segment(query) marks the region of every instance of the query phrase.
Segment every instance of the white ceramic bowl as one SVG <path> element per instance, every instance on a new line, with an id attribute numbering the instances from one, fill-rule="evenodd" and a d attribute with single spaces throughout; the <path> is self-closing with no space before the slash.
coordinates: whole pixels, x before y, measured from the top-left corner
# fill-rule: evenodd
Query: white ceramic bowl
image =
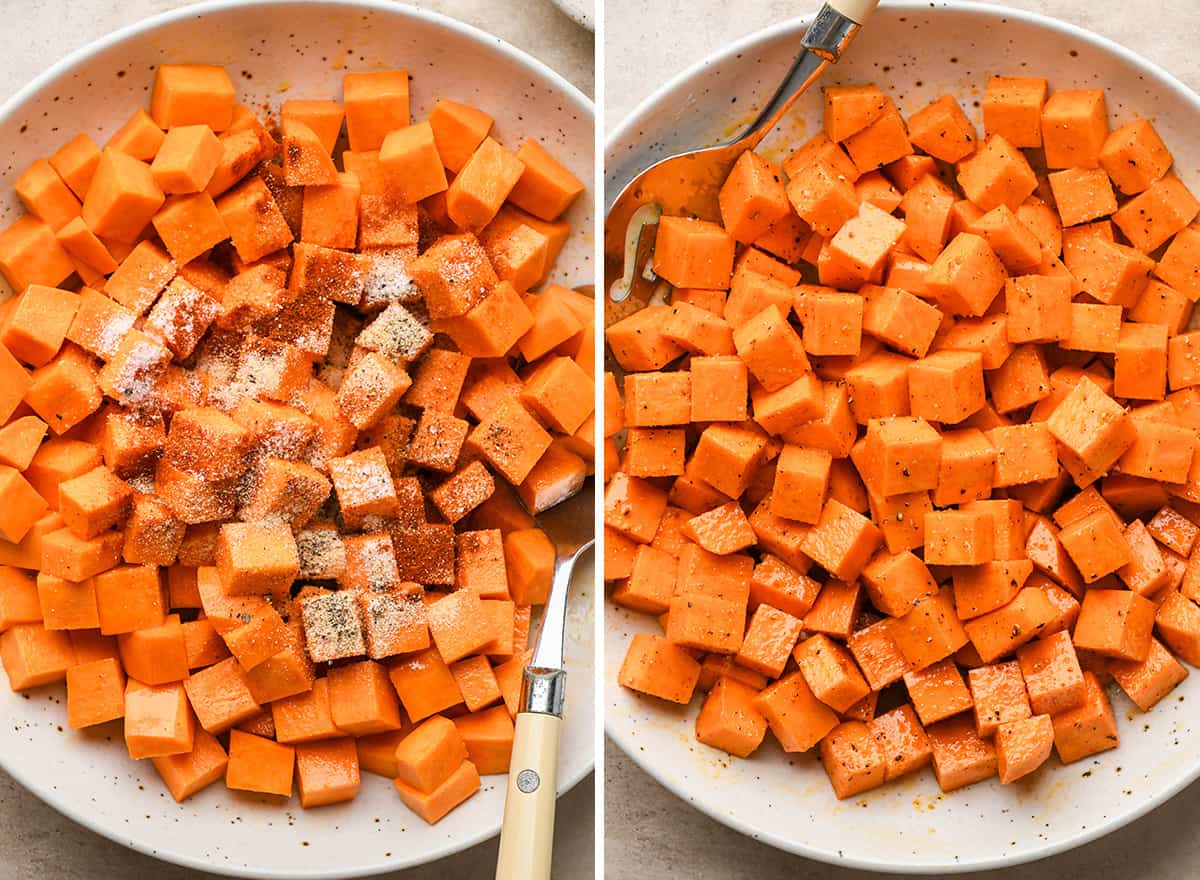
<path id="1" fill-rule="evenodd" d="M 592 103 L 553 71 L 495 37 L 442 16 L 378 0 L 347 2 L 228 1 L 187 7 L 123 30 L 65 58 L 0 107 L 0 146 L 6 158 L 0 172 L 0 226 L 6 225 L 21 211 L 11 181 L 31 160 L 48 154 L 80 130 L 92 133 L 100 143 L 147 101 L 156 63 L 197 62 L 226 64 L 246 104 L 275 106 L 285 97 L 338 97 L 343 68 L 406 67 L 412 73 L 413 116 L 421 117 L 443 96 L 477 104 L 495 116 L 497 137 L 512 146 L 535 136 L 584 180 L 592 180 L 594 132 Z M 500 827 L 505 776 L 484 777 L 483 790 L 436 826 L 428 826 L 401 804 L 389 780 L 365 773 L 361 794 L 351 803 L 306 811 L 293 799 L 284 805 L 231 792 L 218 783 L 179 806 L 169 797 L 150 763 L 129 760 L 117 725 L 82 733 L 66 729 L 64 691 L 60 685 L 17 695 L 0 683 L 0 765 L 26 787 L 69 817 L 122 844 L 182 865 L 225 874 L 267 878 L 324 878 L 362 876 L 429 862 L 494 836 Z M 559 771 L 560 791 L 568 790 L 593 768 L 592 590 L 578 590 L 570 613 L 571 690 Z M 592 283 L 592 200 L 583 198 L 570 211 L 574 232 L 559 261 L 557 280 L 570 285 Z"/>
<path id="2" fill-rule="evenodd" d="M 554 4 L 579 25 L 592 32 L 595 26 L 594 22 L 595 4 L 594 0 L 553 0 Z"/>
<path id="3" fill-rule="evenodd" d="M 886 872 L 945 873 L 1009 866 L 1070 849 L 1116 829 L 1166 801 L 1200 775 L 1200 753 L 1193 738 L 1200 729 L 1200 675 L 1193 675 L 1149 713 L 1142 714 L 1118 691 L 1111 694 L 1120 723 L 1121 747 L 1065 768 L 1054 759 L 1031 779 L 1004 788 L 993 780 L 943 796 L 929 770 L 846 802 L 837 802 L 815 755 L 786 756 L 773 741 L 748 760 L 739 760 L 694 741 L 694 726 L 699 700 L 682 709 L 620 689 L 615 679 L 632 633 L 658 630 L 654 619 L 619 609 L 606 605 L 605 705 L 607 733 L 627 754 L 668 789 L 722 823 L 779 848 L 838 865 Z M 979 125 L 978 99 L 990 73 L 1047 76 L 1053 88 L 1105 87 L 1114 125 L 1137 115 L 1149 115 L 1174 153 L 1179 174 L 1200 192 L 1199 98 L 1169 74 L 1108 40 L 1053 19 L 992 5 L 899 0 L 883 4 L 840 65 L 826 75 L 823 84 L 873 81 L 885 88 L 907 115 L 950 90 Z M 607 197 L 610 201 L 637 170 L 683 148 L 724 139 L 753 118 L 752 108 L 771 93 L 790 64 L 808 20 L 794 20 L 750 36 L 682 74 L 645 101 L 609 138 L 606 153 Z M 805 96 L 764 147 L 776 159 L 821 128 L 819 88 Z"/>

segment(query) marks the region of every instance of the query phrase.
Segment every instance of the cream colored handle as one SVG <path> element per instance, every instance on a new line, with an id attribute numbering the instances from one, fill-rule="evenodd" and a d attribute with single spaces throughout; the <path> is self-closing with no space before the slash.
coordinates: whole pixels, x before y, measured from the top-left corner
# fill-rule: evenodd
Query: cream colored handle
<path id="1" fill-rule="evenodd" d="M 878 5 L 879 0 L 825 0 L 828 6 L 860 25 L 864 24 L 867 19 Z"/>
<path id="2" fill-rule="evenodd" d="M 497 880 L 550 880 L 557 787 L 557 755 L 562 719 L 554 715 L 534 713 L 519 713 L 516 722 L 496 875 Z"/>

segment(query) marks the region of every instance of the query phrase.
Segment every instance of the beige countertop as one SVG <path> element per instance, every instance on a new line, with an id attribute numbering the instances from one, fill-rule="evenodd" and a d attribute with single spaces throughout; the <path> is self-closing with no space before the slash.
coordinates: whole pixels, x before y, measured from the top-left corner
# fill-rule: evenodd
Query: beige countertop
<path id="1" fill-rule="evenodd" d="M 718 824 L 667 792 L 610 743 L 605 755 L 606 875 L 611 880 L 666 876 L 700 880 L 777 880 L 866 880 L 877 875 L 820 864 L 774 850 Z M 735 4 L 718 0 L 607 0 L 605 18 L 605 126 L 610 132 L 642 100 L 665 81 L 730 42 L 776 22 L 816 10 L 817 0 L 757 0 Z M 1124 829 L 1076 851 L 1015 870 L 958 875 L 968 880 L 999 880 L 1018 876 L 1024 880 L 1088 877 L 1092 880 L 1139 880 L 1200 876 L 1200 839 L 1190 828 L 1200 808 L 1200 785 L 1194 785 L 1161 808 Z M 1197 8 L 1195 0 L 1010 0 L 996 4 L 1047 13 L 1099 33 L 1158 63 L 1194 89 L 1200 90 L 1200 53 L 1196 52 Z M 1171 22 L 1189 22 L 1187 27 L 1170 27 Z M 670 34 L 669 38 L 647 38 L 656 34 Z"/>
<path id="2" fill-rule="evenodd" d="M 209 875 L 168 865 L 122 847 L 71 822 L 34 797 L 0 771 L 0 880 L 44 877 L 59 880 L 112 880 L 149 876 L 157 880 L 201 880 Z M 0 0 L 0 101 L 6 98 L 65 54 L 109 32 L 156 13 L 188 4 L 173 0 Z M 421 0 L 417 5 L 444 13 L 491 32 L 543 60 L 590 96 L 594 89 L 593 37 L 546 0 Z M 589 880 L 593 875 L 594 787 L 590 776 L 559 803 L 554 877 L 564 880 Z M 427 867 L 388 875 L 391 880 L 419 880 L 493 877 L 497 843 L 493 840 Z"/>

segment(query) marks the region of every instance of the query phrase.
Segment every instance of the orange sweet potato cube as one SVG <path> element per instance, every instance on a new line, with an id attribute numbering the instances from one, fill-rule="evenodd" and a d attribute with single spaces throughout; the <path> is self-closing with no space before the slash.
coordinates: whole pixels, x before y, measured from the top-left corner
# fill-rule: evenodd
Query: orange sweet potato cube
<path id="1" fill-rule="evenodd" d="M 985 131 L 988 135 L 1000 134 L 1016 148 L 1034 148 L 1042 146 L 1041 117 L 1047 94 L 1048 86 L 1047 81 L 1041 78 L 992 76 L 989 80 L 982 102 Z"/>
<path id="2" fill-rule="evenodd" d="M 70 640 L 65 632 L 46 629 L 40 622 L 14 624 L 0 635 L 0 659 L 8 676 L 10 688 L 16 692 L 63 680 L 67 671 L 75 662 L 74 651 Z"/>
<path id="3" fill-rule="evenodd" d="M 1188 676 L 1189 672 L 1162 643 L 1154 638 L 1147 658 L 1142 661 L 1116 660 L 1109 663 L 1109 669 L 1119 686 L 1142 711 L 1148 711 Z"/>
<path id="4" fill-rule="evenodd" d="M 1134 426 L 1123 408 L 1114 401 L 1087 377 L 1079 381 L 1056 408 L 1046 423 L 1050 432 L 1060 444 L 1080 461 L 1086 470 L 1096 474 L 1104 474 L 1135 440 Z"/>
<path id="5" fill-rule="evenodd" d="M 405 370 L 376 352 L 368 352 L 346 375 L 337 393 L 338 407 L 347 420 L 361 431 L 375 424 L 396 405 L 413 382 Z"/>
<path id="6" fill-rule="evenodd" d="M 122 665 L 128 675 L 139 682 L 155 685 L 183 680 L 188 677 L 189 667 L 185 635 L 178 616 L 173 614 L 167 616 L 164 622 L 156 626 L 143 627 L 135 631 L 117 635 L 117 643 Z"/>
<path id="7" fill-rule="evenodd" d="M 1150 652 L 1156 609 L 1154 603 L 1131 590 L 1090 589 L 1084 595 L 1073 638 L 1075 647 L 1122 660 L 1144 661 Z"/>
<path id="8" fill-rule="evenodd" d="M 845 721 L 820 740 L 820 757 L 838 799 L 845 799 L 882 785 L 886 779 L 888 759 L 883 747 L 872 734 L 871 728 L 864 721 Z"/>
<path id="9" fill-rule="evenodd" d="M 60 350 L 79 307 L 80 297 L 68 291 L 42 285 L 34 284 L 29 286 L 15 302 L 15 306 L 8 317 L 0 341 L 10 353 L 31 366 L 39 367 L 49 363 Z"/>
<path id="10" fill-rule="evenodd" d="M 467 161 L 446 190 L 446 208 L 448 216 L 458 228 L 466 230 L 480 230 L 493 219 L 520 179 L 526 167 L 523 161 L 490 137 L 486 137 Z"/>
<path id="11" fill-rule="evenodd" d="M 18 624 L 39 622 L 42 618 L 42 614 L 36 582 L 31 574 L 7 565 L 0 565 L 0 632 Z"/>
<path id="12" fill-rule="evenodd" d="M 979 410 L 985 403 L 981 356 L 974 352 L 940 351 L 912 363 L 908 368 L 907 375 L 910 410 L 913 416 L 944 423 L 958 423 Z"/>
<path id="13" fill-rule="evenodd" d="M 903 617 L 898 619 L 893 628 L 893 638 L 901 653 L 914 669 L 922 669 L 954 653 L 968 643 L 969 638 L 953 607 L 953 600 L 949 590 L 943 590 L 913 602 L 913 608 Z"/>
<path id="14" fill-rule="evenodd" d="M 297 785 L 302 807 L 307 808 L 337 803 L 353 799 L 357 795 L 360 785 L 360 773 L 354 737 L 341 737 L 315 742 L 300 743 L 296 747 L 296 767 Z"/>
<path id="15" fill-rule="evenodd" d="M 247 263 L 252 263 L 265 256 L 288 246 L 293 240 L 293 234 L 275 199 L 262 178 L 254 176 L 223 195 L 215 203 L 239 257 Z"/>
<path id="16" fill-rule="evenodd" d="M 394 514 L 397 509 L 398 499 L 395 485 L 382 450 L 376 446 L 328 461 L 329 472 L 343 515 L 350 517 L 352 522 L 360 522 L 362 517 L 374 515 L 387 516 Z"/>
<path id="17" fill-rule="evenodd" d="M 651 427 L 688 424 L 691 417 L 691 376 L 689 371 L 633 373 L 626 376 L 624 386 L 625 403 L 623 422 L 626 427 Z"/>
<path id="18" fill-rule="evenodd" d="M 973 699 L 954 660 L 949 658 L 919 670 L 910 671 L 904 675 L 904 682 L 910 700 L 922 724 L 927 726 L 972 708 Z"/>
<path id="19" fill-rule="evenodd" d="M 274 740 L 236 729 L 230 732 L 228 763 L 225 774 L 226 786 L 231 789 L 290 797 L 292 792 L 295 760 L 295 747 L 274 742 Z"/>
<path id="20" fill-rule="evenodd" d="M 225 218 L 211 196 L 205 192 L 195 194 L 170 196 L 152 218 L 153 226 L 174 260 L 181 266 L 187 264 L 230 237 Z"/>
<path id="21" fill-rule="evenodd" d="M 869 693 L 869 688 L 851 655 L 846 649 L 823 634 L 818 634 L 799 643 L 793 652 L 800 671 L 815 696 L 836 711 L 843 712 Z"/>
<path id="22" fill-rule="evenodd" d="M 1094 168 L 1098 166 L 1100 153 L 1109 133 L 1104 89 L 1058 91 L 1051 95 L 1043 107 L 1041 120 L 1042 142 L 1048 168 Z"/>
<path id="23" fill-rule="evenodd" d="M 300 605 L 306 646 L 311 658 L 316 662 L 347 658 L 366 654 L 366 643 L 355 591 L 321 591 L 301 599 Z"/>
<path id="24" fill-rule="evenodd" d="M 432 715 L 460 704 L 462 697 L 453 675 L 434 646 L 424 651 L 402 658 L 389 667 L 389 675 L 409 719 L 416 723 Z"/>
<path id="25" fill-rule="evenodd" d="M 619 580 L 611 595 L 614 602 L 625 607 L 651 614 L 664 614 L 669 610 L 670 602 L 675 591 L 677 575 L 677 560 L 671 554 L 649 545 L 636 545 L 629 575 Z"/>
<path id="26" fill-rule="evenodd" d="M 115 635 L 161 625 L 165 619 L 167 607 L 164 587 L 157 567 L 152 565 L 128 565 L 111 567 L 94 575 L 93 579 L 101 633 L 108 635 Z"/>
<path id="27" fill-rule="evenodd" d="M 697 475 L 714 488 L 732 498 L 740 496 L 745 490 L 766 453 L 767 440 L 758 432 L 740 425 L 716 423 L 705 428 L 693 454 L 692 464 Z"/>
<path id="28" fill-rule="evenodd" d="M 37 592 L 43 626 L 49 630 L 70 630 L 93 629 L 99 626 L 95 587 L 91 579 L 76 583 L 59 578 L 40 571 L 37 576 Z"/>
<path id="29" fill-rule="evenodd" d="M 443 236 L 408 266 L 412 279 L 425 295 L 430 315 L 434 319 L 451 318 L 465 314 L 480 302 L 499 282 L 483 248 L 471 232 L 458 235 Z M 455 270 L 452 274 L 445 271 L 446 266 L 454 266 Z"/>
<path id="30" fill-rule="evenodd" d="M 1161 400 L 1165 393 L 1167 370 L 1167 342 L 1168 328 L 1161 324 L 1144 324 L 1122 323 L 1117 343 L 1114 367 L 1114 395 L 1147 400 Z"/>
<path id="31" fill-rule="evenodd" d="M 822 250 L 820 260 L 821 283 L 844 289 L 854 289 L 865 283 L 882 281 L 882 275 L 886 260 L 900 240 L 906 230 L 905 223 L 869 202 L 863 202 L 855 215 L 847 220 L 828 242 L 828 246 Z"/>
<path id="32" fill-rule="evenodd" d="M 214 131 L 224 131 L 233 121 L 235 90 L 227 73 L 222 67 L 206 65 L 160 65 L 157 70 L 151 100 L 151 114 L 159 127 L 168 128 L 185 125 L 206 125 Z"/>
<path id="33" fill-rule="evenodd" d="M 0 233 L 0 276 L 6 280 L 14 291 L 21 291 L 31 284 L 58 285 L 65 281 L 76 269 L 70 256 L 55 236 L 55 231 L 47 224 L 30 215 L 22 215 Z"/>
<path id="34" fill-rule="evenodd" d="M 555 357 L 546 361 L 527 379 L 520 399 L 528 408 L 552 429 L 564 434 L 571 434 L 577 431 L 594 409 L 590 392 L 592 385 L 591 377 L 571 358 Z M 687 401 L 690 409 L 690 394 Z"/>
<path id="35" fill-rule="evenodd" d="M 63 348 L 51 362 L 35 371 L 24 396 L 24 401 L 49 427 L 54 434 L 61 435 L 77 425 L 97 410 L 103 401 L 104 379 L 108 366 L 98 372 L 94 361 L 79 348 L 68 345 Z M 121 355 L 120 350 L 112 363 L 117 363 Z"/>
<path id="36" fill-rule="evenodd" d="M 778 678 L 782 673 L 793 648 L 800 635 L 803 624 L 800 619 L 767 604 L 760 604 L 753 614 L 737 656 L 737 662 L 746 667 L 773 678 Z"/>
<path id="37" fill-rule="evenodd" d="M 981 736 L 992 736 L 1001 725 L 1031 717 L 1032 712 L 1020 666 L 1014 661 L 980 666 L 968 670 L 968 683 L 971 693 L 977 730 Z"/>
<path id="38" fill-rule="evenodd" d="M 15 543 L 21 541 L 47 509 L 47 503 L 21 473 L 14 468 L 0 465 L 0 502 L 4 511 L 0 516 L 0 537 L 7 541 Z"/>
<path id="39" fill-rule="evenodd" d="M 828 139 L 837 142 L 843 141 L 864 129 L 883 115 L 891 103 L 876 85 L 863 85 L 846 85 L 828 86 L 823 89 L 823 130 Z"/>
<path id="40" fill-rule="evenodd" d="M 107 571 L 117 564 L 120 558 L 123 540 L 120 532 L 107 532 L 91 539 L 79 539 L 69 528 L 61 527 L 42 535 L 40 569 L 51 575 L 75 582 L 82 581 L 96 574 Z"/>
<path id="41" fill-rule="evenodd" d="M 707 696 L 696 721 L 696 739 L 702 743 L 741 757 L 747 757 L 755 751 L 761 743 L 766 733 L 767 723 L 755 706 L 756 690 L 732 678 L 722 677 L 716 683 Z"/>
<path id="42" fill-rule="evenodd" d="M 133 490 L 105 467 L 101 466 L 60 484 L 58 509 L 68 527 L 79 537 L 86 540 L 123 523 L 131 511 Z"/>
<path id="43" fill-rule="evenodd" d="M 245 622 L 223 634 L 226 645 L 244 670 L 249 671 L 291 645 L 292 637 L 291 632 L 273 606 L 266 603 L 254 611 Z"/>
<path id="44" fill-rule="evenodd" d="M 484 417 L 469 435 L 468 446 L 481 454 L 483 458 L 513 485 L 521 484 L 552 442 L 550 436 L 518 400 L 508 400 Z"/>
<path id="45" fill-rule="evenodd" d="M 662 637 L 643 633 L 634 635 L 626 654 L 618 678 L 619 684 L 630 689 L 683 705 L 690 702 L 700 673 L 700 664 L 685 650 Z"/>
<path id="46" fill-rule="evenodd" d="M 682 348 L 663 334 L 663 326 L 671 308 L 666 305 L 650 305 L 610 325 L 605 331 L 606 341 L 618 363 L 627 371 L 658 370 L 685 352 Z"/>
<path id="47" fill-rule="evenodd" d="M 217 781 L 225 772 L 228 760 L 225 750 L 217 738 L 201 729 L 195 732 L 191 750 L 184 753 L 155 757 L 150 760 L 174 799 L 181 803 L 197 792 Z"/>
<path id="48" fill-rule="evenodd" d="M 743 604 L 714 596 L 699 594 L 675 595 L 670 602 L 668 611 L 669 617 L 667 636 L 674 643 L 681 646 L 716 653 L 734 654 L 738 651 L 742 643 L 745 626 L 745 608 Z"/>
<path id="49" fill-rule="evenodd" d="M 786 752 L 807 752 L 838 725 L 838 716 L 827 706 L 815 697 L 801 673 L 796 671 L 763 689 L 754 699 L 754 706 L 763 717 Z"/>
<path id="50" fill-rule="evenodd" d="M 738 159 L 722 187 L 719 196 L 723 226 L 736 241 L 753 242 L 768 232 L 773 224 L 785 218 L 791 211 L 780 170 L 751 149 L 747 150 Z"/>
<path id="51" fill-rule="evenodd" d="M 985 779 L 997 773 L 997 759 L 993 741 L 981 737 L 976 730 L 971 714 L 962 714 L 928 727 L 926 731 L 931 747 L 935 773 L 940 787 L 947 792 Z"/>
<path id="52" fill-rule="evenodd" d="M 407 807 L 428 823 L 432 824 L 437 822 L 477 791 L 480 786 L 479 772 L 471 760 L 464 760 L 452 774 L 439 786 L 429 793 L 422 793 L 398 779 L 392 780 L 400 797 Z"/>
<path id="53" fill-rule="evenodd" d="M 215 549 L 216 563 L 224 590 L 231 595 L 283 593 L 288 590 L 299 571 L 299 559 L 292 531 L 286 524 L 258 523 L 228 523 L 221 526 Z"/>
<path id="54" fill-rule="evenodd" d="M 91 231 L 99 237 L 119 242 L 135 242 L 164 202 L 164 194 L 156 182 L 149 166 L 130 155 L 110 147 L 104 150 L 83 203 L 82 216 Z"/>
<path id="55" fill-rule="evenodd" d="M 125 688 L 126 680 L 119 661 L 114 658 L 103 658 L 76 664 L 66 670 L 67 694 L 67 714 L 69 726 L 75 729 L 91 726 L 123 717 L 125 709 Z"/>
<path id="56" fill-rule="evenodd" d="M 1132 559 L 1130 550 L 1121 528 L 1111 514 L 1103 510 L 1098 510 L 1069 524 L 1059 532 L 1058 538 L 1075 564 L 1086 583 L 1091 583 L 1129 563 Z"/>
<path id="57" fill-rule="evenodd" d="M 409 445 L 407 455 L 410 461 L 425 468 L 448 473 L 455 469 L 464 442 L 470 429 L 469 423 L 453 416 L 426 408 L 422 413 Z"/>
<path id="58" fill-rule="evenodd" d="M 828 451 L 786 444 L 779 455 L 773 491 L 770 497 L 770 509 L 776 515 L 806 523 L 815 523 L 819 520 L 829 488 L 832 458 Z"/>
<path id="59" fill-rule="evenodd" d="M 728 232 L 712 222 L 691 218 L 666 216 L 659 220 L 653 271 L 676 287 L 715 289 L 727 288 L 731 277 L 734 252 L 734 239 Z"/>
<path id="60" fill-rule="evenodd" d="M 979 317 L 984 314 L 1004 285 L 1006 273 L 1002 262 L 983 237 L 964 231 L 955 236 L 933 263 L 925 279 L 926 288 L 932 297 L 943 310 L 956 314 Z"/>
<path id="61" fill-rule="evenodd" d="M 192 713 L 182 683 L 173 683 L 164 685 L 127 688 L 125 695 L 124 718 L 124 737 L 131 758 L 138 759 L 187 753 L 192 750 L 195 736 L 195 717 Z"/>
<path id="62" fill-rule="evenodd" d="M 998 774 L 1002 784 L 1009 784 L 1033 772 L 1049 758 L 1054 742 L 1054 729 L 1051 717 L 1047 715 L 1038 715 L 1032 717 L 1004 723 L 997 729 L 995 740 Z"/>
<path id="63" fill-rule="evenodd" d="M 630 476 L 645 478 L 683 475 L 685 468 L 685 431 L 681 428 L 629 428 L 622 457 L 622 466 Z"/>
<path id="64" fill-rule="evenodd" d="M 563 214 L 585 189 L 585 184 L 535 140 L 528 140 L 516 151 L 516 158 L 525 165 L 520 177 L 508 196 L 512 204 L 547 222 L 555 221 Z"/>
<path id="65" fill-rule="evenodd" d="M 803 540 L 801 546 L 802 551 L 836 578 L 850 582 L 861 572 L 882 540 L 881 532 L 872 522 L 835 499 L 831 498 L 826 501 L 819 519 Z"/>
<path id="66" fill-rule="evenodd" d="M 913 144 L 935 158 L 952 163 L 957 162 L 975 151 L 977 137 L 974 127 L 963 112 L 953 95 L 947 93 L 928 106 L 911 115 L 908 120 L 909 138 Z"/>
<path id="67" fill-rule="evenodd" d="M 859 174 L 865 174 L 899 160 L 913 153 L 913 148 L 908 137 L 904 120 L 889 99 L 884 99 L 884 107 L 881 113 L 864 128 L 846 138 L 842 145 L 850 156 Z"/>
<path id="68" fill-rule="evenodd" d="M 1085 700 L 1085 685 L 1077 654 L 1068 633 L 1060 632 L 1032 641 L 1017 650 L 1017 659 L 1029 697 L 1029 703 L 1034 713 L 1056 715 L 1080 705 Z"/>
<path id="69" fill-rule="evenodd" d="M 1117 746 L 1119 742 L 1115 717 L 1103 687 L 1091 671 L 1084 673 L 1085 694 L 1082 702 L 1076 707 L 1052 716 L 1055 749 L 1064 764 L 1072 763 L 1086 757 Z"/>
<path id="70" fill-rule="evenodd" d="M 1172 156 L 1149 120 L 1143 118 L 1134 120 L 1111 132 L 1105 140 L 1099 152 L 1098 159 L 1100 165 L 1123 193 L 1131 195 L 1142 192 L 1168 172 L 1173 162 Z"/>
<path id="71" fill-rule="evenodd" d="M 328 676 L 328 685 L 331 716 L 338 729 L 357 736 L 378 733 L 402 728 L 402 717 L 399 703 L 384 666 L 372 660 L 365 660 L 332 668 Z"/>
<path id="72" fill-rule="evenodd" d="M 74 219 L 79 217 L 81 205 L 67 184 L 46 159 L 37 159 L 14 180 L 14 190 L 29 213 L 48 224 L 55 231 L 60 230 Z"/>

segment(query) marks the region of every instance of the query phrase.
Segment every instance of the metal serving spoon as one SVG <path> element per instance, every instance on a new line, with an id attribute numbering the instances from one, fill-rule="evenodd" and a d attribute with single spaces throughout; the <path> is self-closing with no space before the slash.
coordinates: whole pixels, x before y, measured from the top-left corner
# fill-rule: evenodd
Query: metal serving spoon
<path id="1" fill-rule="evenodd" d="M 606 282 L 611 303 L 624 302 L 641 282 L 654 281 L 643 269 L 652 255 L 654 237 L 649 228 L 656 228 L 660 215 L 685 215 L 719 221 L 718 192 L 741 153 L 756 148 L 800 96 L 810 87 L 827 67 L 840 59 L 880 0 L 827 0 L 801 41 L 803 49 L 788 74 L 756 119 L 731 141 L 715 146 L 684 152 L 655 163 L 629 182 L 612 203 L 605 220 Z"/>
<path id="2" fill-rule="evenodd" d="M 516 721 L 496 875 L 497 880 L 548 880 L 550 874 L 557 789 L 557 755 L 564 710 L 566 675 L 564 659 L 565 626 L 570 583 L 577 561 L 594 546 L 594 484 L 591 480 L 579 494 L 539 516 L 539 524 L 557 547 L 556 570 L 531 659 L 524 672 L 519 712 Z"/>

